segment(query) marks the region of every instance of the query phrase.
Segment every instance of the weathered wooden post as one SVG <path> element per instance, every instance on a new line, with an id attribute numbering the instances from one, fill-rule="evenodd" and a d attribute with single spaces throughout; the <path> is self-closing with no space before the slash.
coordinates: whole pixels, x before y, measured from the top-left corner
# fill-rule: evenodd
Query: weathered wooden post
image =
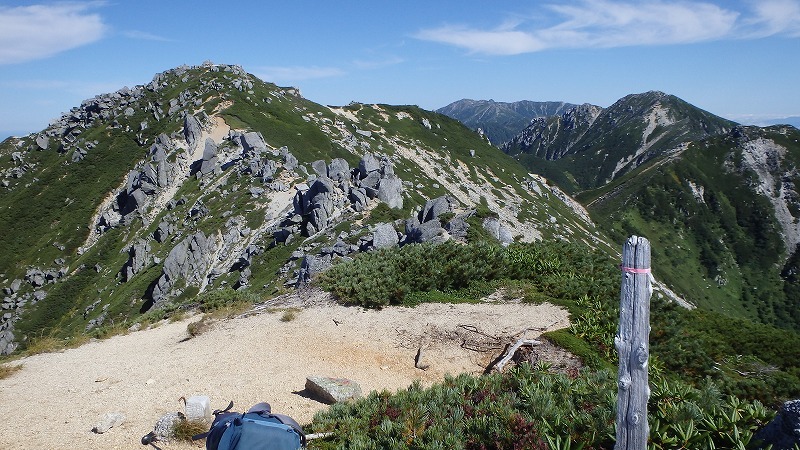
<path id="1" fill-rule="evenodd" d="M 623 248 L 622 263 L 622 279 L 619 330 L 615 338 L 615 345 L 619 354 L 618 391 L 615 450 L 646 450 L 649 431 L 647 420 L 647 404 L 650 393 L 648 378 L 650 297 L 652 292 L 650 277 L 651 258 L 649 241 L 642 237 L 632 236 L 626 242 Z"/>

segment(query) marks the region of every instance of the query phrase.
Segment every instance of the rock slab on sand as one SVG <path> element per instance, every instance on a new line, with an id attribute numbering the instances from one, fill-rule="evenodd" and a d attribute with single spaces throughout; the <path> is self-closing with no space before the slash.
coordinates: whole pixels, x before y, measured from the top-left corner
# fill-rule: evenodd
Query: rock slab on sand
<path id="1" fill-rule="evenodd" d="M 344 378 L 336 378 L 320 376 L 310 376 L 306 378 L 305 389 L 314 397 L 326 403 L 330 404 L 352 400 L 360 398 L 362 395 L 361 387 L 357 382 Z"/>

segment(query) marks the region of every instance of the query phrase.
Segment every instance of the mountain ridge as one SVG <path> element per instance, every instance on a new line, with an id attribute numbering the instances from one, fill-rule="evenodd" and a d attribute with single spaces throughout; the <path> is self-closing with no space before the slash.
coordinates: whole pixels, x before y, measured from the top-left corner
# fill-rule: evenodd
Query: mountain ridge
<path id="1" fill-rule="evenodd" d="M 497 102 L 493 100 L 483 100 L 461 99 L 435 111 L 460 121 L 473 130 L 479 130 L 493 145 L 500 146 L 506 142 L 523 129 L 535 118 L 556 115 L 576 105 L 568 103 L 553 101 L 535 101 L 525 100 L 513 102 Z"/>
<path id="2" fill-rule="evenodd" d="M 521 166 L 453 119 L 411 106 L 349 104 L 342 107 L 326 107 L 302 98 L 298 90 L 265 83 L 237 66 L 208 63 L 198 66 L 182 66 L 156 75 L 150 83 L 90 98 L 40 132 L 0 143 L 0 209 L 0 245 L 9 250 L 0 259 L 0 284 L 5 312 L 0 327 L 0 351 L 7 353 L 47 331 L 63 337 L 96 329 L 110 323 L 128 323 L 147 311 L 190 300 L 198 293 L 226 287 L 266 295 L 305 281 L 335 261 L 363 250 L 406 242 L 464 239 L 474 234 L 504 242 L 570 236 L 594 245 L 607 245 L 588 218 L 575 213 L 544 181 L 530 176 Z"/>
<path id="3" fill-rule="evenodd" d="M 685 143 L 729 131 L 736 124 L 699 109 L 679 98 L 659 91 L 650 91 L 640 94 L 631 94 L 620 99 L 609 107 L 584 111 L 572 110 L 548 119 L 535 121 L 516 137 L 503 146 L 504 151 L 520 160 L 525 166 L 539 170 L 541 174 L 558 182 L 571 193 L 601 186 L 657 156 L 677 149 Z M 576 134 L 564 133 L 561 129 L 576 130 Z"/>

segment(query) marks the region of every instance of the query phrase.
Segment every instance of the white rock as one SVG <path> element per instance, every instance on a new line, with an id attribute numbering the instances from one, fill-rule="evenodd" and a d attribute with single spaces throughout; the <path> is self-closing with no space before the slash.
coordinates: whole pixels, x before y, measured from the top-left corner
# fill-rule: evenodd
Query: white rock
<path id="1" fill-rule="evenodd" d="M 111 428 L 115 426 L 119 425 L 123 423 L 125 419 L 125 415 L 119 412 L 115 412 L 111 413 L 106 413 L 100 420 L 92 429 L 93 433 L 101 434 L 107 432 Z"/>

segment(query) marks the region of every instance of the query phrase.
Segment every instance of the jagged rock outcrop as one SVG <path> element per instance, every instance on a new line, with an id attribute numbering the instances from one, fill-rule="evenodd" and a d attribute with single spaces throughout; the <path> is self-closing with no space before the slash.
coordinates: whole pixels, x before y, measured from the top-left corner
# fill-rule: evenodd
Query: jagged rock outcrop
<path id="1" fill-rule="evenodd" d="M 215 236 L 207 236 L 201 230 L 186 238 L 175 246 L 164 261 L 162 273 L 152 288 L 151 298 L 157 307 L 173 294 L 173 290 L 179 281 L 184 285 L 204 286 L 206 280 L 206 276 L 216 255 L 219 244 Z"/>
<path id="2" fill-rule="evenodd" d="M 155 140 L 149 149 L 149 158 L 138 165 L 136 169 L 129 171 L 125 185 L 116 195 L 109 208 L 99 215 L 95 227 L 96 233 L 102 233 L 111 228 L 129 224 L 135 217 L 143 217 L 147 210 L 147 205 L 154 196 L 173 183 L 174 171 L 174 164 L 169 160 L 176 151 L 175 146 L 167 135 L 162 133 Z"/>
<path id="3" fill-rule="evenodd" d="M 346 200 L 342 191 L 336 188 L 332 180 L 324 176 L 318 178 L 309 186 L 303 184 L 295 187 L 297 191 L 293 202 L 295 214 L 301 216 L 303 221 L 302 230 L 304 235 L 309 236 L 313 235 L 327 227 L 334 217 L 334 213 L 343 206 Z"/>
<path id="4" fill-rule="evenodd" d="M 133 277 L 136 274 L 143 270 L 150 262 L 150 252 L 151 250 L 149 241 L 143 239 L 139 239 L 128 248 L 129 259 L 120 271 L 123 281 L 130 281 Z"/>
<path id="5" fill-rule="evenodd" d="M 450 238 L 439 219 L 442 214 L 452 212 L 452 210 L 455 200 L 447 196 L 443 196 L 434 199 L 428 200 L 425 205 L 416 216 L 405 221 L 405 236 L 404 243 L 440 242 Z"/>
<path id="6" fill-rule="evenodd" d="M 392 208 L 401 209 L 403 205 L 403 199 L 402 195 L 403 187 L 402 181 L 395 175 L 392 161 L 387 157 L 377 158 L 373 153 L 367 153 L 361 159 L 358 167 L 354 172 L 354 191 L 351 196 L 354 201 L 356 211 L 363 209 L 362 202 L 363 195 L 371 199 L 377 197 L 386 203 Z"/>

